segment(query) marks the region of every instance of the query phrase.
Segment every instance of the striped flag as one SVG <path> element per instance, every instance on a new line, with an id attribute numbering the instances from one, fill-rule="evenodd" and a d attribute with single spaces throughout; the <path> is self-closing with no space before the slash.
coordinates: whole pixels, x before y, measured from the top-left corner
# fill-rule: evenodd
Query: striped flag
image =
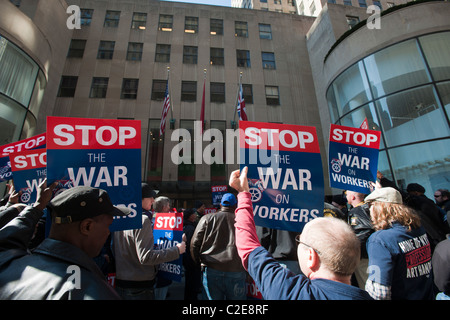
<path id="1" fill-rule="evenodd" d="M 169 86 L 169 81 L 167 80 L 166 90 L 165 93 L 163 106 L 162 113 L 161 121 L 160 126 L 160 136 L 162 136 L 163 135 L 165 130 L 166 120 L 167 115 L 170 108 Z"/>
<path id="2" fill-rule="evenodd" d="M 240 83 L 239 89 L 238 100 L 237 109 L 238 115 L 240 120 L 245 121 L 249 120 L 247 118 L 245 107 L 245 103 L 244 99 L 243 94 L 242 84 Z"/>

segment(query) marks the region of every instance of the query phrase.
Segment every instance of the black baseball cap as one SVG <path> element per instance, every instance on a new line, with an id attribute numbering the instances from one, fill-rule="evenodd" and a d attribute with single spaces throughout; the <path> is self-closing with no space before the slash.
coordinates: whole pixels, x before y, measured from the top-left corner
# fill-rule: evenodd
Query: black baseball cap
<path id="1" fill-rule="evenodd" d="M 54 223 L 58 224 L 69 223 L 95 217 L 103 214 L 107 214 L 113 216 L 126 216 L 131 213 L 131 210 L 125 207 L 118 207 L 113 205 L 109 196 L 105 190 L 86 186 L 78 186 L 65 190 L 53 198 L 47 206 L 52 215 Z"/>
<path id="2" fill-rule="evenodd" d="M 142 199 L 147 198 L 156 198 L 156 192 L 146 183 L 141 183 L 142 197 Z"/>

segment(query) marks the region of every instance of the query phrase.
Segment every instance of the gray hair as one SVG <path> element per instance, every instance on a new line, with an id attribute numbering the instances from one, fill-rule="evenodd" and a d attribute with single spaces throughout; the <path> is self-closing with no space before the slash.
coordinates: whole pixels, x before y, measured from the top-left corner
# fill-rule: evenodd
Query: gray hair
<path id="1" fill-rule="evenodd" d="M 162 196 L 160 196 L 156 198 L 154 204 L 153 204 L 155 211 L 156 212 L 158 213 L 163 212 L 165 206 L 170 205 L 170 200 L 168 197 Z"/>

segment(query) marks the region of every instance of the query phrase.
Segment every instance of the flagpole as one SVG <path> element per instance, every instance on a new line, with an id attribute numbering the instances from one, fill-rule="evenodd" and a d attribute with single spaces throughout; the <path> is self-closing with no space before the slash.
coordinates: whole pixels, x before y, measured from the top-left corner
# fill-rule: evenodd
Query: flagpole
<path id="1" fill-rule="evenodd" d="M 170 68 L 168 65 L 167 70 L 167 83 L 169 92 L 169 96 L 171 96 L 170 92 L 171 88 L 169 80 L 170 80 Z M 169 102 L 170 106 L 171 116 L 171 120 L 173 120 L 173 107 L 171 99 Z"/>
<path id="2" fill-rule="evenodd" d="M 205 114 L 205 93 L 206 75 L 207 69 L 204 69 L 204 77 L 203 94 L 202 99 L 201 112 L 200 116 L 201 126 L 201 132 L 203 133 L 204 124 Z"/>
<path id="3" fill-rule="evenodd" d="M 236 99 L 234 107 L 234 112 L 233 123 L 235 123 L 235 120 L 237 111 L 237 107 L 239 98 L 239 94 L 241 82 L 242 77 L 243 73 L 244 72 L 240 72 L 240 75 L 238 84 L 237 89 L 238 87 Z"/>

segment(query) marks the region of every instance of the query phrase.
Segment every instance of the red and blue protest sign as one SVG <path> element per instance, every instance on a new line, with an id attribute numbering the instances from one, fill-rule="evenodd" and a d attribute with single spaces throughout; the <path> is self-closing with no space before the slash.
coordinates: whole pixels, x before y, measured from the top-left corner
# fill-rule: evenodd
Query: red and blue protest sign
<path id="1" fill-rule="evenodd" d="M 114 231 L 130 229 L 142 228 L 141 170 L 141 123 L 137 120 L 117 120 L 55 117 L 47 117 L 47 176 L 48 182 L 61 181 L 70 186 L 89 186 L 102 189 L 107 191 L 114 205 L 127 207 L 133 212 L 126 217 L 115 217 L 110 229 Z"/>
<path id="2" fill-rule="evenodd" d="M 172 212 L 170 213 L 156 213 L 155 218 L 153 234 L 154 238 L 154 246 L 156 250 L 161 250 L 173 247 L 182 242 L 183 230 L 183 213 Z M 182 255 L 174 261 L 162 263 L 159 266 L 158 275 L 170 280 L 181 282 L 182 276 L 181 272 L 182 270 Z"/>
<path id="3" fill-rule="evenodd" d="M 218 186 L 213 186 L 211 187 L 212 195 L 212 205 L 215 206 L 219 206 L 221 202 L 222 196 L 226 193 L 227 193 L 228 188 L 227 185 L 216 185 Z"/>
<path id="4" fill-rule="evenodd" d="M 329 164 L 330 186 L 336 188 L 354 191 L 360 193 L 369 194 L 373 188 L 371 183 L 376 181 L 377 173 L 380 138 L 381 133 L 377 131 L 331 124 L 330 130 L 329 153 Z"/>
<path id="5" fill-rule="evenodd" d="M 46 144 L 46 134 L 44 133 L 29 138 L 8 144 L 4 145 L 0 148 L 0 182 L 12 179 L 13 175 L 11 169 L 10 160 L 8 156 L 12 153 L 22 152 L 22 151 L 41 148 L 45 148 Z"/>
<path id="6" fill-rule="evenodd" d="M 316 217 L 323 216 L 324 200 L 324 187 L 322 165 L 319 145 L 315 128 L 306 126 L 240 121 L 239 125 L 240 135 L 240 167 L 248 166 L 248 177 L 253 206 L 255 224 L 260 226 L 297 232 L 301 232 L 305 224 Z"/>
<path id="7" fill-rule="evenodd" d="M 11 168 L 13 175 L 14 187 L 16 191 L 21 191 L 20 202 L 31 206 L 36 200 L 38 186 L 46 177 L 46 149 L 40 148 L 41 149 L 27 150 L 10 154 L 9 156 L 11 164 Z"/>

